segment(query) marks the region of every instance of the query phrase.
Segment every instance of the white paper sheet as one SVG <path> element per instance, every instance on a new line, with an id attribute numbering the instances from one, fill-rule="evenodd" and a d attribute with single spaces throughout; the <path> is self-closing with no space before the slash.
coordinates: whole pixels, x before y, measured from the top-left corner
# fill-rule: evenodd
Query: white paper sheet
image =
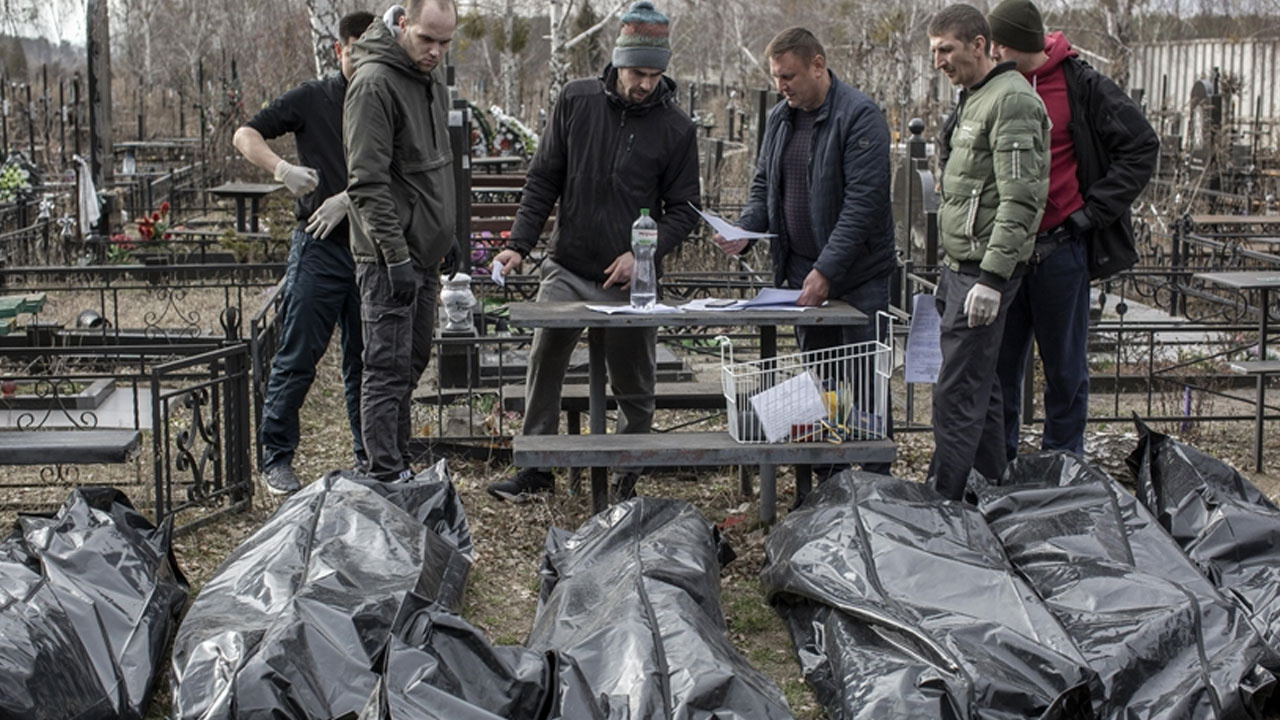
<path id="1" fill-rule="evenodd" d="M 495 259 L 492 266 L 491 275 L 492 280 L 499 286 L 505 287 L 505 276 L 502 272 L 503 265 Z"/>
<path id="2" fill-rule="evenodd" d="M 683 311 L 696 311 L 727 312 L 738 311 L 742 310 L 746 301 L 744 300 L 709 298 L 698 298 L 678 307 Z"/>
<path id="3" fill-rule="evenodd" d="M 797 303 L 802 293 L 800 289 L 770 288 L 762 288 L 755 297 L 747 301 L 744 306 L 754 308 L 777 306 L 793 306 L 800 307 Z"/>
<path id="4" fill-rule="evenodd" d="M 775 237 L 773 234 L 748 231 L 738 227 L 717 215 L 697 208 L 689 203 L 713 229 L 729 241 L 749 239 L 763 239 Z"/>
<path id="5" fill-rule="evenodd" d="M 794 425 L 810 425 L 826 418 L 828 410 L 817 380 L 811 373 L 806 372 L 749 397 L 751 405 L 769 442 L 781 442 L 787 440 Z"/>
<path id="6" fill-rule="evenodd" d="M 587 304 L 586 308 L 593 311 L 608 314 L 636 314 L 640 315 L 649 314 L 668 314 L 681 312 L 680 308 L 660 303 L 658 303 L 650 308 L 637 308 L 630 305 L 595 305 Z"/>
<path id="7" fill-rule="evenodd" d="M 942 362 L 942 355 L 940 345 L 940 318 L 937 312 L 934 295 L 930 294 L 916 294 L 913 301 L 913 309 L 906 347 L 904 375 L 907 383 L 936 383 Z"/>

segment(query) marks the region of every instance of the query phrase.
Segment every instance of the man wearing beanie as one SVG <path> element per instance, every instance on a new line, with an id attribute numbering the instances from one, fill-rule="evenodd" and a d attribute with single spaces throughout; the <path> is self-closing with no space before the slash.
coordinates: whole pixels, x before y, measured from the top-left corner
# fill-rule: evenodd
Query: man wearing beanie
<path id="1" fill-rule="evenodd" d="M 928 474 L 937 490 L 948 499 L 962 500 L 971 469 L 992 480 L 1002 476 L 1005 466 L 1001 393 L 994 368 L 1007 313 L 1031 253 L 1048 189 L 1049 123 L 1043 104 L 1011 63 L 995 64 L 990 55 L 989 27 L 982 13 L 968 4 L 955 4 L 938 11 L 927 28 L 934 65 L 963 91 L 941 140 L 951 151 L 942 176 L 939 215 L 939 242 L 944 254 L 935 300 L 940 315 L 942 363 L 933 395 L 934 454 Z"/>
<path id="2" fill-rule="evenodd" d="M 1082 454 L 1089 395 L 1087 352 L 1090 280 L 1104 278 L 1129 267 L 1137 260 L 1130 217 L 1131 206 L 1154 172 L 1159 148 L 1158 137 L 1137 106 L 1116 84 L 1080 60 L 1062 32 L 1045 35 L 1040 12 L 1030 0 L 1004 0 L 989 13 L 993 55 L 998 61 L 1013 62 L 1043 100 L 1052 124 L 1049 193 L 1028 272 L 1017 292 L 1007 318 L 997 368 L 1002 393 L 1006 456 L 1014 459 L 1018 450 L 1023 380 L 1033 335 L 1040 350 L 1046 381 L 1044 396 L 1045 425 L 1041 446 L 1045 450 L 1064 450 Z"/>
<path id="3" fill-rule="evenodd" d="M 800 305 L 820 305 L 829 298 L 844 300 L 872 318 L 871 325 L 795 328 L 800 349 L 807 352 L 877 339 L 876 312 L 889 310 L 889 275 L 895 267 L 890 179 L 889 131 L 883 115 L 870 97 L 840 80 L 825 64 L 825 49 L 809 30 L 797 27 L 780 32 L 765 48 L 775 85 L 784 98 L 769 113 L 749 199 L 738 221 L 742 228 L 777 235 L 771 246 L 775 285 L 801 289 Z M 853 367 L 851 382 L 860 395 L 874 397 L 871 389 L 875 374 L 873 366 Z M 728 242 L 719 233 L 712 238 L 729 254 L 745 251 L 747 240 Z M 891 435 L 890 407 L 865 408 L 884 418 Z M 888 464 L 863 467 L 867 471 L 889 474 Z M 881 326 L 879 336 L 883 342 L 887 327 Z M 820 475 L 839 469 L 827 467 Z"/>
<path id="4" fill-rule="evenodd" d="M 661 274 L 661 259 L 683 241 L 699 219 L 691 204 L 699 201 L 699 178 L 695 127 L 687 114 L 676 105 L 676 83 L 664 75 L 671 56 L 668 19 L 650 1 L 640 0 L 626 11 L 611 62 L 598 78 L 576 80 L 566 85 L 559 95 L 532 163 L 507 247 L 495 259 L 504 275 L 516 270 L 533 249 L 554 206 L 559 202 L 556 222 L 542 267 L 538 301 L 627 301 L 634 261 L 630 246 L 630 226 L 644 208 L 658 224 L 657 269 Z M 656 328 L 609 328 L 605 338 L 607 372 L 619 409 L 618 433 L 648 433 L 652 423 L 656 374 Z M 558 432 L 562 383 L 583 328 L 541 328 L 534 332 L 528 367 L 523 435 L 549 435 Z M 521 501 L 554 489 L 554 475 L 546 468 L 524 468 L 510 479 L 492 483 L 487 490 L 498 499 Z M 624 469 L 614 472 L 613 487 L 618 500 L 632 495 L 638 474 Z"/>

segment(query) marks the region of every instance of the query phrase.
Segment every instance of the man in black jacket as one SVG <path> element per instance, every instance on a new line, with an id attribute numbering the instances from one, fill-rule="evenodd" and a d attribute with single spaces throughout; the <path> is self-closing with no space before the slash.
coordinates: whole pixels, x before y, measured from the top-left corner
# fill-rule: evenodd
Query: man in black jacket
<path id="1" fill-rule="evenodd" d="M 271 369 L 259 434 L 264 481 L 269 491 L 282 495 L 301 487 L 291 463 L 300 437 L 298 412 L 315 378 L 317 364 L 327 348 L 336 322 L 340 329 L 345 397 L 357 465 L 366 462 L 360 422 L 360 396 L 363 346 L 360 319 L 360 302 L 348 237 L 347 173 L 342 142 L 342 109 L 348 81 L 354 70 L 349 50 L 374 19 L 367 11 L 345 15 L 339 22 L 339 42 L 334 46 L 343 72 L 321 79 L 307 81 L 276 99 L 233 134 L 233 145 L 253 164 L 272 173 L 296 197 L 297 224 L 292 241 L 280 313 L 282 317 L 280 341 Z M 292 132 L 297 145 L 298 165 L 279 157 L 265 141 Z"/>
<path id="2" fill-rule="evenodd" d="M 997 369 L 1003 395 L 1006 454 L 1010 460 L 1017 455 L 1023 378 L 1033 334 L 1040 349 L 1045 375 L 1045 428 L 1041 444 L 1044 450 L 1068 450 L 1082 455 L 1089 391 L 1087 352 L 1090 282 L 1129 268 L 1136 261 L 1130 207 L 1153 174 L 1159 149 L 1159 138 L 1138 107 L 1116 84 L 1081 61 L 1061 32 L 1045 35 L 1040 12 L 1030 0 L 1004 0 L 989 13 L 993 54 L 999 61 L 1013 61 L 1042 98 L 1052 123 L 1049 195 L 1027 276 L 1023 280 L 1008 314 Z"/>
<path id="3" fill-rule="evenodd" d="M 555 203 L 560 203 L 548 253 L 542 264 L 538 301 L 627 301 L 634 259 L 630 247 L 630 226 L 646 207 L 658 224 L 657 263 L 679 245 L 696 224 L 699 183 L 695 125 L 676 104 L 675 82 L 663 75 L 670 57 L 667 19 L 647 0 L 635 2 L 622 18 L 623 27 L 612 60 L 600 78 L 573 81 L 562 89 L 530 168 L 509 244 L 495 259 L 504 275 L 518 269 L 535 245 Z M 620 409 L 619 433 L 647 433 L 651 427 L 656 370 L 656 329 L 608 329 L 605 342 L 608 375 Z M 529 360 L 524 435 L 556 434 L 559 426 L 561 387 L 582 329 L 536 329 Z M 548 469 L 524 468 L 513 478 L 491 484 L 487 490 L 498 499 L 522 501 L 537 493 L 554 491 L 554 477 Z M 621 499 L 632 494 L 637 473 L 623 471 L 614 473 L 614 490 Z"/>
<path id="4" fill-rule="evenodd" d="M 810 31 L 797 27 L 780 32 L 765 49 L 776 85 L 784 98 L 769 114 L 750 194 L 738 224 L 745 229 L 777 235 L 771 246 L 775 285 L 801 289 L 800 305 L 819 305 L 831 298 L 844 300 L 869 316 L 870 325 L 796 327 L 797 340 L 803 352 L 821 350 L 847 344 L 886 340 L 887 325 L 877 333 L 877 312 L 888 312 L 890 274 L 894 267 L 893 226 L 890 187 L 889 131 L 880 110 L 866 94 L 840 81 L 825 65 L 825 49 Z M 865 353 L 866 360 L 856 360 L 847 381 L 872 417 L 882 416 L 886 429 L 891 428 L 889 400 L 882 397 L 884 408 L 876 407 L 874 353 Z M 728 254 L 738 254 L 748 246 L 745 240 L 728 242 L 719 233 L 712 237 Z M 888 463 L 864 467 L 887 475 Z"/>

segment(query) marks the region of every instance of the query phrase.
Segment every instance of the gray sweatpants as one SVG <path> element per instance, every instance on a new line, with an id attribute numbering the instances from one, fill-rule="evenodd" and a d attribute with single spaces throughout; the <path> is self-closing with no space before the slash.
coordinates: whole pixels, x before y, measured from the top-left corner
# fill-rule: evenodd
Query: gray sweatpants
<path id="1" fill-rule="evenodd" d="M 953 500 L 962 499 L 970 470 L 976 470 L 987 478 L 998 478 L 1006 467 L 1002 398 L 996 371 L 999 352 L 1009 308 L 1018 290 L 1019 278 L 1009 280 L 1002 293 L 1000 308 L 996 320 L 990 325 L 970 328 L 963 307 L 964 299 L 978 278 L 942 268 L 935 299 L 941 320 L 942 367 L 933 394 L 933 420 L 935 448 L 929 474 L 940 493 Z"/>
<path id="2" fill-rule="evenodd" d="M 609 381 L 620 410 L 617 433 L 645 433 L 650 432 L 655 405 L 653 395 L 656 379 L 656 328 L 610 328 L 605 330 L 605 355 Z M 534 332 L 527 374 L 526 408 L 522 431 L 524 435 L 553 435 L 558 432 L 562 389 L 573 351 L 584 329 L 579 328 L 539 328 Z M 615 287 L 604 289 L 600 283 L 576 275 L 548 258 L 542 263 L 539 302 L 564 301 L 608 302 L 629 300 L 629 292 Z"/>
<path id="3" fill-rule="evenodd" d="M 360 290 L 362 329 L 364 342 L 361 405 L 361 422 L 370 475 L 381 480 L 392 480 L 409 467 L 410 410 L 412 393 L 429 362 L 432 346 L 439 279 L 435 272 L 419 272 L 420 282 L 415 300 L 406 306 L 393 301 L 386 266 L 372 263 L 357 263 L 356 278 Z"/>

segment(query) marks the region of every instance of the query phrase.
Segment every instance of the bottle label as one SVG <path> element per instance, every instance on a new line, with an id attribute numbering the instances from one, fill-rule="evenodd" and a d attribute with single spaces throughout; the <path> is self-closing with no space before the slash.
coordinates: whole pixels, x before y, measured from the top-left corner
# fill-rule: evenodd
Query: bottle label
<path id="1" fill-rule="evenodd" d="M 633 229 L 632 234 L 632 244 L 644 246 L 656 246 L 658 238 L 658 233 L 657 229 Z"/>

